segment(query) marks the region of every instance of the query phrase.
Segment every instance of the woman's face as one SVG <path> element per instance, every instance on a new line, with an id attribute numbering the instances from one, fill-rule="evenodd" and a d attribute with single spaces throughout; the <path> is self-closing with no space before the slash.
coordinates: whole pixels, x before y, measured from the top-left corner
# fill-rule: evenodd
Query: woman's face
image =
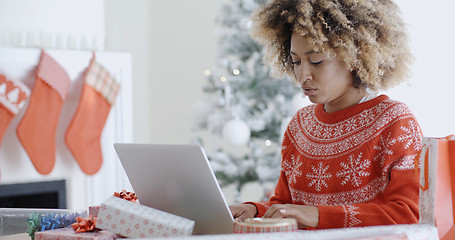
<path id="1" fill-rule="evenodd" d="M 295 75 L 302 88 L 304 94 L 309 97 L 310 101 L 314 103 L 323 104 L 326 112 L 334 112 L 348 107 L 357 104 L 365 94 L 365 89 L 361 88 L 355 88 L 353 85 L 353 76 L 342 60 L 328 56 L 328 54 L 315 51 L 314 47 L 310 45 L 308 41 L 299 34 L 294 32 L 291 38 L 291 54 Z"/>

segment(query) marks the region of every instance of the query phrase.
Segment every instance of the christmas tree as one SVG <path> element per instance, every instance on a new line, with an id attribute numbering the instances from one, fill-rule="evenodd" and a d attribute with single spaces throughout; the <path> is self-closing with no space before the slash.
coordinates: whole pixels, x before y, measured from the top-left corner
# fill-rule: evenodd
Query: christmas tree
<path id="1" fill-rule="evenodd" d="M 270 76 L 270 68 L 262 63 L 264 51 L 262 47 L 250 37 L 251 13 L 261 5 L 265 4 L 266 0 L 229 0 L 222 5 L 216 22 L 219 32 L 219 60 L 215 71 L 206 70 L 207 82 L 204 88 L 204 98 L 197 102 L 194 109 L 196 119 L 195 128 L 197 142 L 204 147 L 213 169 L 221 186 L 236 183 L 239 191 L 245 183 L 257 181 L 262 184 L 269 182 L 276 182 L 280 173 L 280 144 L 285 127 L 294 113 L 303 103 L 299 87 L 289 79 L 275 79 Z"/>

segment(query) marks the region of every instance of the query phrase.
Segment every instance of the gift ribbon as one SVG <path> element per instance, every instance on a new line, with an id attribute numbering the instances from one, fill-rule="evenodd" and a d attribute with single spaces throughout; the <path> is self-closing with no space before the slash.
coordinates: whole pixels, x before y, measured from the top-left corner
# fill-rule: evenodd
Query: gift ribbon
<path id="1" fill-rule="evenodd" d="M 93 218 L 92 216 L 87 217 L 89 218 L 76 217 L 76 223 L 71 224 L 71 226 L 75 231 L 79 233 L 83 232 L 87 232 L 92 231 L 95 229 L 97 217 Z"/>
<path id="2" fill-rule="evenodd" d="M 424 162 L 424 166 L 422 166 L 424 171 L 424 186 L 420 185 L 421 190 L 424 191 L 428 190 L 429 188 L 429 165 L 428 167 L 429 161 L 429 157 L 430 147 L 432 146 L 428 146 L 425 153 Z M 421 149 L 423 149 L 426 147 L 424 146 L 425 147 Z"/>
<path id="3" fill-rule="evenodd" d="M 114 196 L 130 201 L 136 203 L 137 201 L 137 197 L 135 193 L 133 192 L 128 192 L 125 190 L 120 191 L 122 192 L 114 192 Z"/>
<path id="4" fill-rule="evenodd" d="M 415 175 L 417 179 L 417 183 L 418 181 L 420 186 L 420 163 L 421 155 L 425 148 L 424 147 L 423 145 L 422 148 L 419 152 L 418 152 L 414 162 L 414 167 Z"/>

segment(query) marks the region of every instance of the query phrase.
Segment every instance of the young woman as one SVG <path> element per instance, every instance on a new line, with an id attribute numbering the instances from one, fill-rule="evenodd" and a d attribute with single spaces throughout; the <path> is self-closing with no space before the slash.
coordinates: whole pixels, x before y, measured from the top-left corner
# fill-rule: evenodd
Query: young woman
<path id="1" fill-rule="evenodd" d="M 233 216 L 240 221 L 251 217 L 296 218 L 300 228 L 314 227 L 321 229 L 393 224 L 418 223 L 419 211 L 418 207 L 419 189 L 415 166 L 421 147 L 422 132 L 415 117 L 405 104 L 376 93 L 380 90 L 384 90 L 406 80 L 412 58 L 408 46 L 405 27 L 396 4 L 388 0 L 275 0 L 262 7 L 254 15 L 253 36 L 266 46 L 266 58 L 278 72 L 287 74 L 298 82 L 303 92 L 314 104 L 300 109 L 289 123 L 282 144 L 281 174 L 273 195 L 268 202 L 258 203 L 251 202 L 230 206 Z"/>

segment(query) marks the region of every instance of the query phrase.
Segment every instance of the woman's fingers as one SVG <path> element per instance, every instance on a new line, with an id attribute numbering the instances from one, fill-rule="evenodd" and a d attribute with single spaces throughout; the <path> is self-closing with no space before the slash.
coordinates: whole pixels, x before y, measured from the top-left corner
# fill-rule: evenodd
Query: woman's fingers
<path id="1" fill-rule="evenodd" d="M 264 217 L 269 218 L 292 218 L 296 219 L 300 227 L 306 226 L 317 227 L 319 220 L 319 212 L 317 207 L 313 206 L 303 206 L 288 204 L 275 204 L 269 208 Z"/>
<path id="2" fill-rule="evenodd" d="M 295 209 L 291 207 L 287 208 L 283 208 L 278 211 L 280 217 L 283 218 L 295 218 L 297 221 L 302 220 L 301 217 L 301 212 L 298 212 L 297 209 Z"/>
<path id="3" fill-rule="evenodd" d="M 263 217 L 266 218 L 277 218 L 282 217 L 280 211 L 283 209 L 285 209 L 285 205 L 281 204 L 275 204 L 271 206 L 264 215 Z"/>
<path id="4" fill-rule="evenodd" d="M 255 216 L 256 212 L 257 211 L 255 206 L 251 204 L 236 204 L 238 205 L 233 205 L 229 206 L 230 209 L 233 216 L 235 220 L 239 221 L 243 221 L 248 218 L 252 218 Z"/>

